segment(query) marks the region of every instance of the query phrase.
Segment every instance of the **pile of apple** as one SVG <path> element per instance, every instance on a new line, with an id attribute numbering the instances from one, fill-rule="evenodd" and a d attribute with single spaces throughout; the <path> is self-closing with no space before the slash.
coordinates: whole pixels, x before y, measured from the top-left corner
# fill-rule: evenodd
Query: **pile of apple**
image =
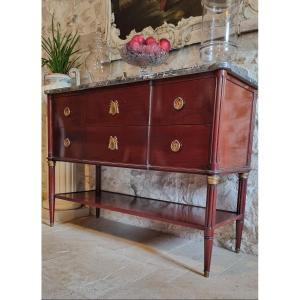
<path id="1" fill-rule="evenodd" d="M 163 38 L 158 41 L 153 37 L 152 36 L 145 38 L 142 34 L 138 34 L 133 36 L 131 40 L 126 44 L 128 50 L 132 52 L 144 54 L 155 55 L 157 55 L 163 51 L 167 53 L 171 50 L 171 45 L 168 39 Z"/>

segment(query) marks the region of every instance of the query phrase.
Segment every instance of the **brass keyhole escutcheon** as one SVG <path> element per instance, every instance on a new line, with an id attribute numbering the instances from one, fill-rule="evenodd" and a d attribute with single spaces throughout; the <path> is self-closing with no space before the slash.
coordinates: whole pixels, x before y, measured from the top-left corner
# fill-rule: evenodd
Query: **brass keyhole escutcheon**
<path id="1" fill-rule="evenodd" d="M 114 115 L 119 114 L 119 105 L 117 100 L 111 100 L 109 110 L 109 114 L 113 115 L 114 117 Z"/>
<path id="2" fill-rule="evenodd" d="M 116 136 L 110 136 L 108 145 L 108 149 L 113 150 L 118 150 L 118 140 Z"/>
<path id="3" fill-rule="evenodd" d="M 184 107 L 185 103 L 186 102 L 182 99 L 184 98 L 178 97 L 177 96 L 174 100 L 173 105 L 175 110 L 180 110 Z"/>
<path id="4" fill-rule="evenodd" d="M 170 147 L 172 152 L 178 152 L 181 148 L 182 146 L 180 142 L 176 139 L 177 140 L 173 140 L 171 143 Z"/>
<path id="5" fill-rule="evenodd" d="M 64 147 L 67 148 L 71 145 L 71 142 L 69 138 L 65 138 L 64 141 Z"/>
<path id="6" fill-rule="evenodd" d="M 69 107 L 65 107 L 64 110 L 64 116 L 66 117 L 70 116 L 71 112 L 70 108 Z"/>

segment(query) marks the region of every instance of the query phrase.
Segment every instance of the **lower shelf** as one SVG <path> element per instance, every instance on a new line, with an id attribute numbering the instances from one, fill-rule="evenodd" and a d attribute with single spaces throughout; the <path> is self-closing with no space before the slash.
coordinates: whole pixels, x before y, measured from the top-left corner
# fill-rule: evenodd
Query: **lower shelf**
<path id="1" fill-rule="evenodd" d="M 203 207 L 177 203 L 134 196 L 104 191 L 98 192 L 94 191 L 86 191 L 60 194 L 56 194 L 55 197 L 61 199 L 81 203 L 90 207 L 97 208 L 102 208 L 110 210 L 129 214 L 152 219 L 163 221 L 179 225 L 200 229 L 204 229 L 205 225 L 205 208 Z M 217 210 L 216 215 L 216 228 L 226 224 L 231 223 L 240 218 L 240 216 L 235 213 L 222 210 Z"/>

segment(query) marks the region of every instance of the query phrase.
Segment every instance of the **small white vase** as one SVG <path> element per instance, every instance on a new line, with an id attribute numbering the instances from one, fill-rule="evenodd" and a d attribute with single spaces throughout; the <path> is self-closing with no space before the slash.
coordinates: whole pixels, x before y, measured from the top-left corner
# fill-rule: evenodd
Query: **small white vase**
<path id="1" fill-rule="evenodd" d="M 54 73 L 53 74 L 45 75 L 45 83 L 46 89 L 53 89 L 60 88 L 71 87 L 72 83 L 72 78 L 66 74 Z"/>

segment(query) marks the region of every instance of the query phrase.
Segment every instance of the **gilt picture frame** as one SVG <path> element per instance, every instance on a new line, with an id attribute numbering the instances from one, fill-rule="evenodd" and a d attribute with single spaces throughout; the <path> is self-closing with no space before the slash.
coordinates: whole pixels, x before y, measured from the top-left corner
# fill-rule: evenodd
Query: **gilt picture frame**
<path id="1" fill-rule="evenodd" d="M 158 26 L 151 25 L 139 30 L 133 29 L 129 32 L 128 27 L 126 36 L 124 36 L 124 32 L 117 25 L 114 9 L 115 0 L 105 0 L 105 19 L 104 37 L 111 50 L 111 60 L 115 60 L 120 59 L 119 49 L 131 39 L 135 34 L 139 33 L 148 36 L 153 36 L 158 39 L 163 38 L 170 39 L 173 49 L 179 49 L 185 46 L 195 44 L 201 42 L 201 31 L 202 17 L 201 12 L 198 8 L 198 15 L 189 16 L 189 13 L 187 9 L 187 17 L 182 17 L 176 24 L 164 20 L 162 25 Z M 241 20 L 240 33 L 254 31 L 258 29 L 258 0 L 242 0 L 242 3 L 240 15 Z M 156 0 L 161 4 L 167 3 L 164 1 Z"/>

